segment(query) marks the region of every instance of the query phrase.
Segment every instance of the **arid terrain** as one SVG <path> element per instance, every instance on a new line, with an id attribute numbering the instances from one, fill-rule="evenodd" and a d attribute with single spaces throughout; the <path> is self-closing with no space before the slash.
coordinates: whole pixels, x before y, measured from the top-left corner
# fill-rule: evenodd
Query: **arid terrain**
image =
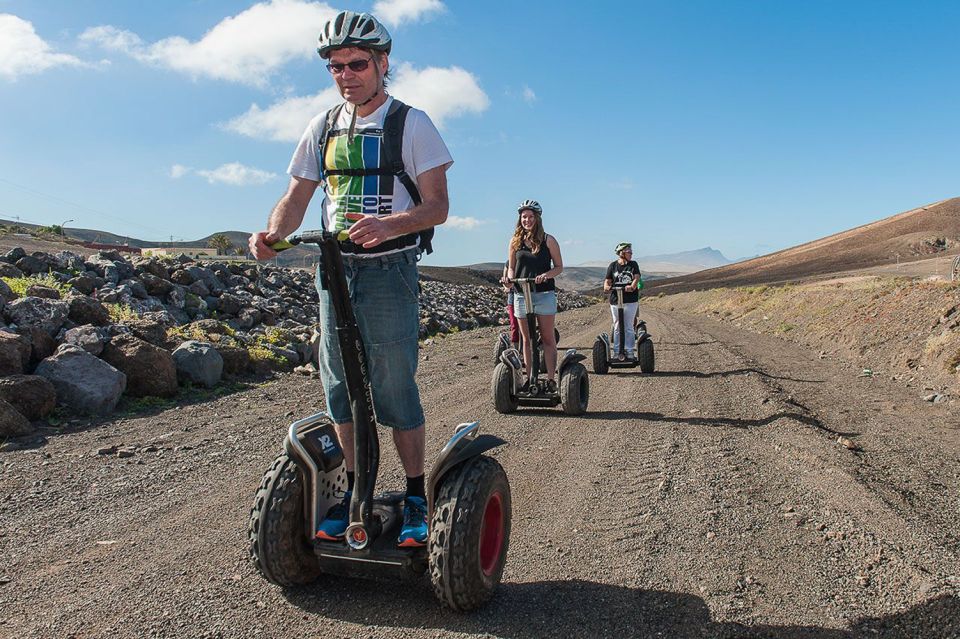
<path id="1" fill-rule="evenodd" d="M 652 285 L 640 308 L 655 343 L 657 373 L 644 376 L 635 368 L 591 377 L 589 412 L 577 418 L 552 410 L 525 409 L 509 416 L 495 413 L 489 392 L 496 327 L 467 330 L 423 341 L 419 379 L 428 421 L 427 450 L 439 451 L 457 423 L 474 420 L 510 444 L 493 452 L 508 474 L 513 496 L 513 527 L 503 583 L 488 606 L 468 616 L 439 607 L 426 579 L 408 584 L 327 578 L 307 587 L 283 590 L 264 582 L 249 560 L 246 529 L 253 496 L 291 421 L 324 408 L 318 380 L 288 373 L 222 394 L 195 395 L 175 407 L 97 419 L 71 419 L 0 446 L 0 637 L 490 637 L 839 638 L 960 639 L 960 284 L 949 282 L 949 267 L 960 241 L 960 199 L 918 209 L 777 254 Z M 589 352 L 598 333 L 609 330 L 609 308 L 603 303 L 560 314 L 561 347 Z M 399 489 L 403 480 L 387 433 L 383 432 L 382 489 Z M 472 279 L 476 273 L 435 268 L 432 278 Z"/>
<path id="2" fill-rule="evenodd" d="M 911 262 L 924 261 L 933 256 L 956 256 L 960 251 L 960 198 L 952 198 L 893 215 L 865 225 L 810 242 L 752 259 L 679 277 L 657 280 L 648 286 L 648 293 L 671 293 L 712 288 L 793 282 L 858 270 L 901 268 Z"/>
<path id="3" fill-rule="evenodd" d="M 423 345 L 420 378 L 428 419 L 428 450 L 438 450 L 456 423 L 480 418 L 483 428 L 510 441 L 495 454 L 508 473 L 513 493 L 513 533 L 503 584 L 491 604 L 475 614 L 460 617 L 437 606 L 426 580 L 411 585 L 332 579 L 288 592 L 269 585 L 256 574 L 246 554 L 247 515 L 260 477 L 278 450 L 286 423 L 324 407 L 317 380 L 287 375 L 263 386 L 176 409 L 100 422 L 75 421 L 1 455 L 0 637 L 490 636 L 785 637 L 960 637 L 960 545 L 957 497 L 960 486 L 960 427 L 955 404 L 925 402 L 914 389 L 880 376 L 861 377 L 857 366 L 792 343 L 692 314 L 658 308 L 644 313 L 656 344 L 658 373 L 592 375 L 589 413 L 576 419 L 552 410 L 524 410 L 506 417 L 493 412 L 489 395 L 494 328 L 463 332 Z M 608 323 L 608 310 L 603 305 L 566 312 L 559 319 L 562 346 L 587 349 Z M 400 475 L 392 448 L 385 445 L 384 488 L 398 488 Z M 134 451 L 126 458 L 97 452 L 112 445 Z"/>

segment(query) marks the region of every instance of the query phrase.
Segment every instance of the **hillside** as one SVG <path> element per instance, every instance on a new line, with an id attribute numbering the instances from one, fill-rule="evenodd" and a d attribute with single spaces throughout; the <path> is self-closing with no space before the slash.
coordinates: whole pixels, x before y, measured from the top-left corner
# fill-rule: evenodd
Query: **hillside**
<path id="1" fill-rule="evenodd" d="M 696 289 L 753 284 L 787 282 L 853 270 L 921 260 L 940 253 L 955 253 L 960 251 L 960 198 L 953 198 L 908 211 L 814 241 L 756 258 L 684 276 L 664 279 L 651 286 L 658 292 L 672 293 Z"/>
<path id="2" fill-rule="evenodd" d="M 684 275 L 705 269 L 723 266 L 733 262 L 719 251 L 710 247 L 705 247 L 700 249 L 675 253 L 641 256 L 634 256 L 634 260 L 637 262 L 645 276 L 658 277 L 664 277 Z M 586 267 L 606 267 L 610 261 L 597 260 L 579 265 Z"/>

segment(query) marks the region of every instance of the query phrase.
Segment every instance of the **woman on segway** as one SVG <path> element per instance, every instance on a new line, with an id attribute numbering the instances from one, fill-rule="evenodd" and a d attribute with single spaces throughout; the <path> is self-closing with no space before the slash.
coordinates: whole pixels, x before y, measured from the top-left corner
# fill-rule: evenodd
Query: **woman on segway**
<path id="1" fill-rule="evenodd" d="M 620 331 L 625 329 L 619 323 L 617 293 L 613 290 L 614 286 L 624 286 L 623 307 L 624 311 L 623 316 L 626 330 L 624 347 L 626 357 L 633 357 L 635 346 L 635 320 L 638 310 L 640 279 L 640 271 L 639 266 L 632 258 L 632 244 L 623 242 L 615 246 L 615 253 L 619 257 L 608 266 L 604 282 L 604 291 L 610 292 L 610 305 L 614 326 L 612 345 L 614 360 L 619 358 Z"/>
<path id="2" fill-rule="evenodd" d="M 530 311 L 535 312 L 545 357 L 547 380 L 547 392 L 555 393 L 557 389 L 555 378 L 557 361 L 557 347 L 554 330 L 557 302 L 554 278 L 562 272 L 563 268 L 559 245 L 554 237 L 545 233 L 542 223 L 542 209 L 539 203 L 533 200 L 524 200 L 518 207 L 518 220 L 508 248 L 509 260 L 504 284 L 515 278 L 535 278 L 533 309 L 527 309 L 523 294 L 514 294 L 514 314 L 517 319 L 523 341 L 524 364 L 528 379 L 531 371 L 532 347 L 527 323 L 523 320 Z"/>

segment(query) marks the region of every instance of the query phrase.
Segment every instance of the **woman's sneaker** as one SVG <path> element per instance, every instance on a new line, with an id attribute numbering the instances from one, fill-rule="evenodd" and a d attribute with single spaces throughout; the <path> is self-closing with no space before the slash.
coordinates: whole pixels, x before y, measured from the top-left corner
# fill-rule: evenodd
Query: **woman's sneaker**
<path id="1" fill-rule="evenodd" d="M 553 394 L 557 392 L 557 385 L 555 380 L 547 380 L 545 383 L 545 392 Z"/>
<path id="2" fill-rule="evenodd" d="M 398 547 L 420 547 L 426 544 L 428 532 L 428 527 L 426 519 L 427 513 L 427 508 L 425 499 L 421 497 L 407 496 L 404 503 L 403 524 L 398 540 Z"/>
<path id="3" fill-rule="evenodd" d="M 352 491 L 346 491 L 343 495 L 343 499 L 329 509 L 324 520 L 322 521 L 316 534 L 316 538 L 329 541 L 339 541 L 344 539 L 344 534 L 349 522 L 349 507 Z"/>

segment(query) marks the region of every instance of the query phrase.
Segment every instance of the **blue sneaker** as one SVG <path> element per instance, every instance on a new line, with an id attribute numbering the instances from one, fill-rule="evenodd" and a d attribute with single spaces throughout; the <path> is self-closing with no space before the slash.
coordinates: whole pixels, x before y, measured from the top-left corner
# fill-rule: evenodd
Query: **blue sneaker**
<path id="1" fill-rule="evenodd" d="M 352 491 L 346 491 L 343 495 L 343 499 L 329 509 L 316 534 L 316 538 L 329 541 L 340 541 L 344 539 L 344 534 L 349 522 L 349 507 Z"/>
<path id="2" fill-rule="evenodd" d="M 427 515 L 427 506 L 424 497 L 406 496 L 404 506 L 404 516 L 403 525 L 398 540 L 398 547 L 420 547 L 426 544 L 428 534 Z"/>

